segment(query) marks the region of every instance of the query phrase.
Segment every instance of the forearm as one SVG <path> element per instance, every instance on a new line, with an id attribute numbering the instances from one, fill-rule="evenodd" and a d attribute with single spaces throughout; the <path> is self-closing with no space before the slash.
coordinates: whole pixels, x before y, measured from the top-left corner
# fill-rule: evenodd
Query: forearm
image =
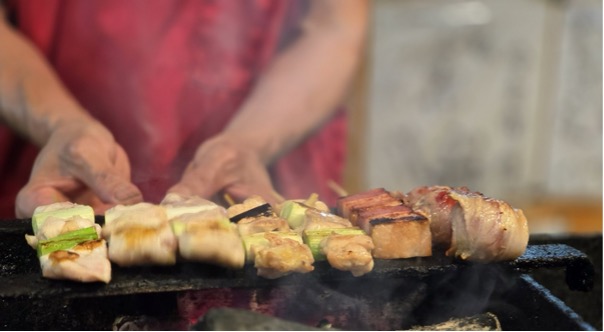
<path id="1" fill-rule="evenodd" d="M 53 130 L 65 123 L 84 120 L 92 122 L 92 119 L 66 90 L 56 75 L 39 52 L 19 33 L 11 27 L 3 20 L 1 7 L 0 9 L 0 43 L 2 47 L 0 54 L 0 120 L 39 146 L 43 145 L 48 139 Z"/>
<path id="2" fill-rule="evenodd" d="M 366 11 L 367 4 L 362 0 L 345 9 L 339 8 L 339 4 L 323 0 L 319 0 L 319 5 L 314 5 L 303 27 L 303 33 L 293 45 L 277 57 L 261 78 L 252 93 L 239 112 L 226 129 L 224 133 L 236 137 L 249 148 L 257 152 L 264 163 L 269 164 L 304 139 L 331 117 L 341 102 L 361 56 L 367 22 Z M 344 0 L 348 6 L 354 1 Z M 340 10 L 344 12 L 333 12 Z"/>

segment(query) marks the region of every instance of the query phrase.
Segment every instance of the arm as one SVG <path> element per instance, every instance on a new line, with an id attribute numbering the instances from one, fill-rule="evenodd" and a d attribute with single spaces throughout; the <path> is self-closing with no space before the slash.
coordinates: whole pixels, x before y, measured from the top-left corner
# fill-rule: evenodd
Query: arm
<path id="1" fill-rule="evenodd" d="M 110 132 L 88 114 L 67 91 L 45 60 L 21 34 L 6 23 L 4 19 L 4 9 L 0 5 L 0 42 L 3 46 L 0 55 L 0 120 L 26 138 L 41 148 L 28 183 L 20 192 L 17 198 L 17 217 L 30 216 L 34 208 L 40 205 L 66 200 L 93 205 L 98 213 L 114 203 L 136 201 L 141 199 L 140 192 L 129 180 L 130 173 L 127 158 L 120 146 L 116 144 Z"/>
<path id="2" fill-rule="evenodd" d="M 366 0 L 314 0 L 309 13 L 302 25 L 302 34 L 289 48 L 277 56 L 260 79 L 257 85 L 238 113 L 223 132 L 202 145 L 183 176 L 182 181 L 170 190 L 187 194 L 195 193 L 207 196 L 223 190 L 234 196 L 241 198 L 254 194 L 259 194 L 270 200 L 272 188 L 266 167 L 303 140 L 331 117 L 342 99 L 361 57 L 368 20 L 367 13 L 368 5 Z"/>
<path id="3" fill-rule="evenodd" d="M 332 116 L 343 97 L 360 59 L 367 25 L 367 2 L 363 0 L 314 0 L 308 16 L 302 25 L 302 35 L 291 47 L 277 57 L 260 80 L 257 86 L 238 114 L 223 133 L 235 137 L 242 142 L 247 142 L 248 147 L 256 151 L 266 166 L 300 142 Z M 269 125 L 271 130 L 258 132 L 257 128 Z"/>

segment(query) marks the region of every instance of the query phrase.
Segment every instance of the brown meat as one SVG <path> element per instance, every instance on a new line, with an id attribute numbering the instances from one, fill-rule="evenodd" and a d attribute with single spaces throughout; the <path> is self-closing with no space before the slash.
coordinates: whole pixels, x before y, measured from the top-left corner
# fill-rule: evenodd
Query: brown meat
<path id="1" fill-rule="evenodd" d="M 374 206 L 370 208 L 366 208 L 358 210 L 358 214 L 356 219 L 354 225 L 364 230 L 367 234 L 371 234 L 371 227 L 372 229 L 371 221 L 379 219 L 388 219 L 392 220 L 401 218 L 405 218 L 411 216 L 416 217 L 411 208 L 401 204 L 402 205 L 390 206 Z"/>
<path id="2" fill-rule="evenodd" d="M 446 186 L 422 186 L 414 189 L 405 196 L 404 202 L 415 211 L 424 215 L 429 219 L 433 245 L 437 247 L 449 248 L 451 241 L 451 213 L 454 207 L 458 205 L 457 201 L 450 197 L 450 192 L 453 188 Z M 466 187 L 456 188 L 461 192 L 470 192 Z"/>
<path id="3" fill-rule="evenodd" d="M 321 250 L 326 257 L 330 265 L 336 269 L 344 271 L 350 271 L 354 277 L 360 276 L 369 272 L 373 269 L 374 263 L 372 253 L 374 246 L 372 239 L 366 235 L 339 235 L 335 234 L 327 237 L 320 242 Z"/>
<path id="4" fill-rule="evenodd" d="M 241 236 L 244 236 L 257 233 L 275 231 L 291 231 L 289 225 L 285 219 L 278 217 L 268 217 L 262 216 L 260 217 L 255 217 L 245 218 L 239 221 L 237 224 L 238 229 Z"/>
<path id="5" fill-rule="evenodd" d="M 454 207 L 451 214 L 452 230 L 451 247 L 447 251 L 447 255 L 458 257 L 464 260 L 484 262 L 508 260 L 514 259 L 523 254 L 528 243 L 529 234 L 527 221 L 522 210 L 512 208 L 509 204 L 503 201 L 490 198 L 478 193 L 470 193 L 453 189 L 450 194 L 451 198 L 456 200 L 459 204 Z"/>
<path id="6" fill-rule="evenodd" d="M 415 213 L 411 213 L 407 216 L 394 219 L 375 219 L 371 221 L 371 237 L 375 246 L 373 253 L 374 258 L 391 259 L 432 256 L 432 238 L 428 219 L 422 215 Z"/>
<path id="7" fill-rule="evenodd" d="M 308 230 L 329 229 L 338 228 L 353 227 L 350 221 L 346 219 L 339 216 L 312 208 L 308 208 L 305 212 L 305 217 L 304 222 L 301 228 L 303 230 Z"/>
<path id="8" fill-rule="evenodd" d="M 348 218 L 352 210 L 355 206 L 361 202 L 366 201 L 375 202 L 369 205 L 375 204 L 376 200 L 379 201 L 379 199 L 384 197 L 383 194 L 389 196 L 388 192 L 383 188 L 377 188 L 364 192 L 343 197 L 340 197 L 337 201 L 337 214 L 345 218 Z"/>
<path id="9" fill-rule="evenodd" d="M 310 250 L 307 246 L 294 240 L 286 238 L 282 238 L 276 235 L 268 234 L 266 236 L 269 242 L 267 246 L 260 247 L 254 254 L 255 265 L 258 275 L 270 279 L 275 279 L 289 274 L 293 272 L 302 273 L 312 272 L 314 269 L 313 265 L 314 259 Z"/>
<path id="10" fill-rule="evenodd" d="M 53 279 L 66 279 L 81 282 L 99 282 L 109 283 L 111 279 L 111 265 L 107 255 L 107 249 L 105 240 L 100 239 L 85 242 L 77 245 L 73 248 L 68 250 L 59 250 L 40 257 L 40 261 L 43 277 Z"/>

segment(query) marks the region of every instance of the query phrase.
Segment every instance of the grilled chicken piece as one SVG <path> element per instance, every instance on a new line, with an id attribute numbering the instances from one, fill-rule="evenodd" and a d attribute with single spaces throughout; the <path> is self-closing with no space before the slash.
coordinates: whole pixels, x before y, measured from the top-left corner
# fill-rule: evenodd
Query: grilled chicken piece
<path id="1" fill-rule="evenodd" d="M 213 202 L 197 196 L 185 196 L 175 193 L 168 193 L 160 203 L 166 210 L 167 219 L 170 220 L 176 217 L 189 213 L 197 213 L 203 211 L 211 210 L 219 206 Z"/>
<path id="2" fill-rule="evenodd" d="M 301 228 L 303 230 L 308 230 L 329 229 L 338 228 L 353 227 L 350 221 L 346 219 L 339 216 L 312 208 L 307 208 L 305 212 L 305 219 L 303 224 Z"/>
<path id="3" fill-rule="evenodd" d="M 268 217 L 263 216 L 259 217 L 255 217 L 245 218 L 239 221 L 237 224 L 240 236 L 246 236 L 252 234 L 264 232 L 277 231 L 290 231 L 291 229 L 288 224 L 287 221 L 279 217 Z"/>
<path id="4" fill-rule="evenodd" d="M 254 249 L 255 265 L 258 275 L 270 279 L 275 279 L 289 274 L 294 272 L 301 273 L 306 273 L 314 270 L 313 264 L 314 259 L 310 250 L 307 246 L 291 239 L 286 238 L 282 238 L 276 235 L 268 233 L 266 236 L 269 244 Z"/>
<path id="5" fill-rule="evenodd" d="M 242 241 L 235 224 L 231 223 L 227 217 L 226 212 L 222 207 L 216 206 L 215 209 L 203 211 L 196 213 L 189 213 L 172 219 L 173 228 L 178 238 L 179 252 L 182 257 L 189 260 L 200 261 L 234 269 L 243 268 L 245 261 L 245 253 Z"/>
<path id="6" fill-rule="evenodd" d="M 93 221 L 79 216 L 75 216 L 67 219 L 51 216 L 49 216 L 38 230 L 36 235 L 25 235 L 26 241 L 32 248 L 36 249 L 39 241 L 47 240 L 55 237 L 59 235 L 67 233 L 84 228 L 91 227 L 95 227 L 99 238 L 101 235 L 101 227 Z"/>
<path id="7" fill-rule="evenodd" d="M 65 279 L 83 282 L 93 282 L 100 281 L 105 283 L 109 283 L 111 278 L 111 265 L 107 257 L 107 249 L 105 240 L 101 239 L 84 242 L 77 245 L 71 249 L 67 250 L 59 250 L 40 257 L 42 271 L 43 277 L 54 279 Z"/>
<path id="8" fill-rule="evenodd" d="M 241 204 L 235 204 L 231 206 L 227 209 L 227 213 L 229 218 L 230 219 L 240 214 L 262 205 L 267 204 L 267 203 L 261 196 L 255 195 L 245 199 Z"/>
<path id="9" fill-rule="evenodd" d="M 102 232 L 109 243 L 109 256 L 110 260 L 121 266 L 128 266 L 152 264 L 157 265 L 171 265 L 176 263 L 176 255 L 177 241 L 168 221 L 166 211 L 163 207 L 147 203 L 140 203 L 130 206 L 119 205 L 105 212 L 105 225 Z"/>
<path id="10" fill-rule="evenodd" d="M 346 271 L 350 271 L 354 277 L 363 275 L 369 272 L 373 269 L 374 263 L 372 253 L 374 246 L 372 239 L 366 235 L 341 235 L 335 234 L 327 237 L 321 241 L 321 252 L 325 254 L 328 261 L 331 266 L 339 270 Z"/>
<path id="11" fill-rule="evenodd" d="M 446 251 L 447 255 L 457 257 L 464 260 L 484 262 L 511 260 L 516 258 L 523 254 L 527 247 L 529 235 L 528 226 L 526 218 L 521 210 L 512 208 L 509 204 L 503 201 L 489 198 L 479 193 L 469 193 L 465 191 L 451 190 L 450 197 L 458 202 L 454 207 L 451 213 L 452 231 L 451 247 Z"/>

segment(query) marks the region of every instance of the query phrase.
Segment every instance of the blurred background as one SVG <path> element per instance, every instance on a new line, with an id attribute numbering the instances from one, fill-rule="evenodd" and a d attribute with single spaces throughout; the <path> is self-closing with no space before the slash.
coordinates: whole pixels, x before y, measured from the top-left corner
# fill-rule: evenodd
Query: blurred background
<path id="1" fill-rule="evenodd" d="M 602 231 L 602 90 L 602 0 L 373 0 L 372 21 L 366 58 L 356 79 L 348 101 L 351 120 L 349 136 L 349 160 L 344 186 L 350 193 L 377 187 L 406 192 L 416 186 L 425 185 L 467 186 L 488 196 L 506 200 L 526 213 L 531 233 L 597 233 Z"/>

